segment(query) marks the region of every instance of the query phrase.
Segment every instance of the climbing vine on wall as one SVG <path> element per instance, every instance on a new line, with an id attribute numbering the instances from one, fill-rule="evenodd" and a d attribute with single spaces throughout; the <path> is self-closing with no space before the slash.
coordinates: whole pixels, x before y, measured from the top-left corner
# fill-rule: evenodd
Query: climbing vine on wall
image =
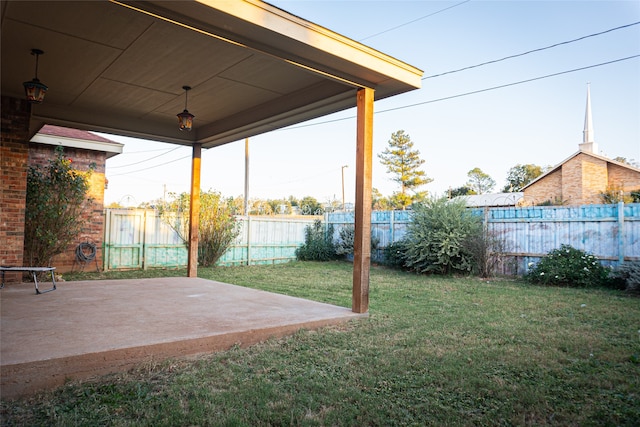
<path id="1" fill-rule="evenodd" d="M 30 166 L 28 170 L 25 221 L 25 263 L 31 266 L 49 266 L 53 257 L 63 252 L 77 237 L 81 230 L 84 221 L 83 212 L 87 203 L 92 203 L 91 199 L 87 196 L 89 188 L 88 178 L 95 168 L 92 164 L 89 171 L 85 172 L 77 170 L 73 167 L 71 160 L 64 157 L 63 146 L 56 147 L 54 157 L 45 165 Z"/>

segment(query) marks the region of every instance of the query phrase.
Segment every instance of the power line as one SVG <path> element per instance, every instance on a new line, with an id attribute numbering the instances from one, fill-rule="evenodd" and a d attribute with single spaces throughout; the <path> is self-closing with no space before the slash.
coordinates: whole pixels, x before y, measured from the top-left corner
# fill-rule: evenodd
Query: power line
<path id="1" fill-rule="evenodd" d="M 153 152 L 169 150 L 169 148 L 158 148 L 156 149 L 141 150 L 135 151 L 128 151 L 121 153 L 122 155 L 129 154 L 135 154 Z"/>
<path id="2" fill-rule="evenodd" d="M 635 55 L 610 61 L 555 73 L 515 82 L 478 90 L 450 96 L 422 102 L 373 112 L 376 114 L 403 109 L 432 103 L 452 99 L 475 94 L 503 88 L 561 75 L 584 70 L 597 67 L 611 64 L 640 57 L 640 54 Z M 278 129 L 282 131 L 301 128 L 336 122 L 353 119 L 357 116 L 351 116 L 314 123 L 293 126 L 282 129 Z"/>
<path id="3" fill-rule="evenodd" d="M 466 96 L 517 85 L 575 72 L 598 67 L 628 60 L 640 57 L 640 53 L 636 55 L 587 66 L 559 72 L 537 77 L 478 90 L 436 99 L 378 111 L 373 114 L 379 114 L 428 104 Z M 275 130 L 278 131 L 283 131 L 296 129 L 354 119 L 357 116 L 350 116 L 341 118 L 303 125 L 291 126 L 286 128 Z M 125 173 L 110 175 L 115 176 L 126 175 L 135 173 L 166 165 L 172 163 L 191 157 L 192 156 L 186 156 L 168 162 L 135 171 Z"/>
<path id="4" fill-rule="evenodd" d="M 531 50 L 525 52 L 504 57 L 499 59 L 493 60 L 470 66 L 465 67 L 458 69 L 424 77 L 421 79 L 424 80 L 455 73 L 462 71 L 479 67 L 515 58 L 537 52 L 549 49 L 563 45 L 572 43 L 589 38 L 605 34 L 610 32 L 640 24 L 640 21 L 599 32 L 591 34 L 571 40 L 557 43 L 544 47 Z"/>
<path id="5" fill-rule="evenodd" d="M 146 162 L 162 156 L 170 153 L 180 148 L 183 148 L 180 146 L 178 146 L 164 153 L 162 153 L 153 157 L 136 162 L 125 165 L 114 166 L 110 166 L 110 169 L 122 168 L 131 166 Z"/>
<path id="6" fill-rule="evenodd" d="M 432 103 L 456 98 L 470 95 L 508 87 L 539 80 L 588 69 L 611 64 L 628 60 L 640 57 L 640 53 L 635 55 L 588 66 L 573 69 L 546 75 L 520 81 L 501 85 L 483 89 L 450 96 L 422 102 L 399 107 L 397 107 L 379 111 L 381 113 Z"/>
<path id="7" fill-rule="evenodd" d="M 421 20 L 438 14 L 466 3 L 470 2 L 472 0 L 466 0 L 456 4 L 437 11 L 410 21 L 396 26 L 382 31 L 366 37 L 358 40 L 359 41 L 363 41 L 377 36 L 397 29 L 402 27 L 416 22 Z"/>
<path id="8" fill-rule="evenodd" d="M 176 159 L 160 164 L 141 169 L 140 169 L 133 171 L 109 175 L 111 176 L 115 176 L 128 175 L 144 171 L 162 166 L 179 161 L 184 159 L 191 158 L 191 154 L 187 156 Z M 181 147 L 176 147 L 179 148 L 183 148 Z"/>

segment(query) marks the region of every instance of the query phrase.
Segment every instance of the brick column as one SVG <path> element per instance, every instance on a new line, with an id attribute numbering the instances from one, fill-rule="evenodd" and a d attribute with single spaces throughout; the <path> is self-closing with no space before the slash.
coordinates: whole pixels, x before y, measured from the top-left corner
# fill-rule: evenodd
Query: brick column
<path id="1" fill-rule="evenodd" d="M 27 177 L 28 149 L 29 122 L 30 116 L 30 105 L 24 100 L 5 96 L 1 96 L 1 130 L 0 153 L 0 265 L 23 266 L 24 233 Z M 20 280 L 21 274 L 6 275 L 6 281 Z"/>

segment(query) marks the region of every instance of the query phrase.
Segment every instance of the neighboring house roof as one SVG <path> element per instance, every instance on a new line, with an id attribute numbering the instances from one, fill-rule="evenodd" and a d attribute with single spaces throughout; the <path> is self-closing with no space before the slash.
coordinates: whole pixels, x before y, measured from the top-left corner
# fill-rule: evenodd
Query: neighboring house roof
<path id="1" fill-rule="evenodd" d="M 109 140 L 93 133 L 81 130 L 51 125 L 45 125 L 40 130 L 31 140 L 31 142 L 53 145 L 60 145 L 65 147 L 82 149 L 105 152 L 108 159 L 109 158 L 122 153 L 124 144 Z"/>
<path id="2" fill-rule="evenodd" d="M 514 206 L 523 198 L 523 192 L 514 192 L 512 193 L 498 193 L 475 195 L 458 196 L 457 199 L 464 199 L 468 207 L 491 207 Z"/>
<path id="3" fill-rule="evenodd" d="M 593 157 L 597 159 L 602 160 L 615 165 L 640 173 L 640 169 L 625 163 L 619 162 L 597 154 L 587 151 L 583 151 L 581 150 L 576 152 L 531 182 L 521 189 L 524 190 L 532 185 L 537 182 L 543 180 L 547 176 L 559 170 L 566 163 L 580 154 L 582 154 Z"/>

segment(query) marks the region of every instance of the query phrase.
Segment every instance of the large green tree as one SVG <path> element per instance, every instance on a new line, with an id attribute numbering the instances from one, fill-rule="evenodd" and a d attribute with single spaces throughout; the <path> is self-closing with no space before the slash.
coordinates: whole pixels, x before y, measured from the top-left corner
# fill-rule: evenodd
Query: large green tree
<path id="1" fill-rule="evenodd" d="M 503 192 L 519 192 L 524 187 L 544 173 L 544 169 L 540 166 L 532 164 L 526 164 L 524 165 L 518 164 L 510 169 L 509 169 L 504 189 L 503 187 Z"/>
<path id="2" fill-rule="evenodd" d="M 466 185 L 472 189 L 476 194 L 482 194 L 489 193 L 495 186 L 495 181 L 487 174 L 483 172 L 480 168 L 477 167 L 469 171 L 467 175 L 469 179 Z"/>
<path id="3" fill-rule="evenodd" d="M 382 153 L 378 154 L 382 164 L 387 168 L 387 172 L 393 175 L 392 180 L 401 185 L 400 196 L 396 198 L 403 201 L 403 208 L 412 202 L 413 197 L 405 197 L 408 190 L 417 193 L 417 188 L 432 181 L 420 167 L 426 162 L 419 157 L 419 150 L 413 149 L 414 145 L 409 136 L 403 129 L 391 134 L 391 138 L 388 142 L 388 146 Z M 424 193 L 421 193 L 420 198 L 424 198 Z"/>
<path id="4" fill-rule="evenodd" d="M 476 194 L 473 189 L 468 186 L 463 186 L 455 188 L 449 190 L 449 198 L 452 198 L 460 196 L 472 195 Z"/>

